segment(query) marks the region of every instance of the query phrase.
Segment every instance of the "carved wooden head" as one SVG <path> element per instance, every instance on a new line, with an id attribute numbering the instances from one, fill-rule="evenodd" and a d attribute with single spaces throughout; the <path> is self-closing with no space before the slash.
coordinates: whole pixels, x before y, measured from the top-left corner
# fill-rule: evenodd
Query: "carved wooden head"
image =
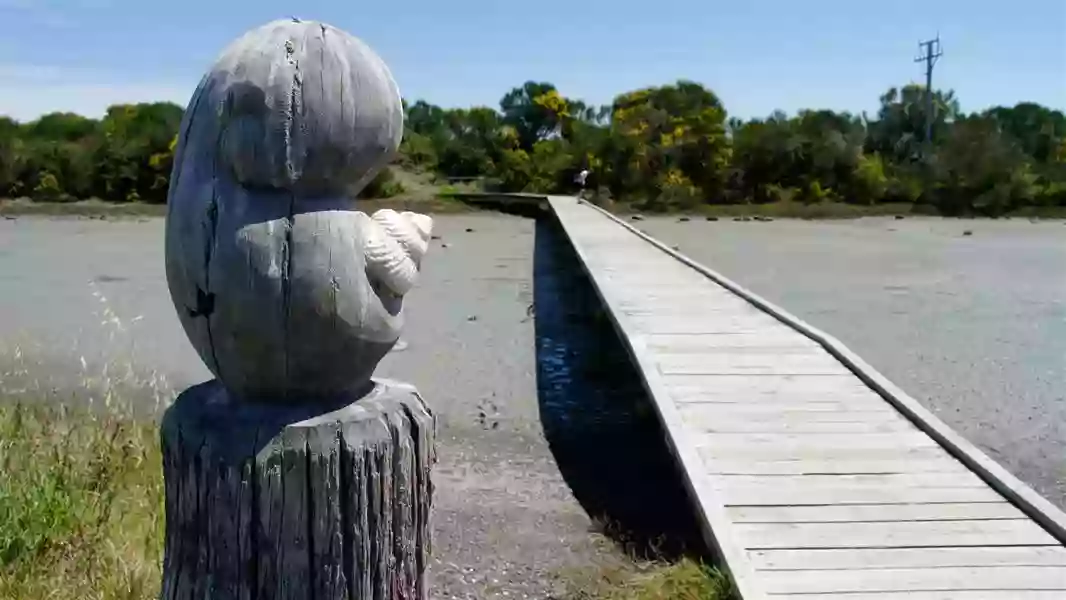
<path id="1" fill-rule="evenodd" d="M 184 115 L 172 172 L 166 232 L 166 272 L 171 295 L 186 333 L 209 368 L 234 395 L 245 400 L 268 402 L 312 402 L 365 389 L 376 365 L 397 340 L 402 323 L 401 298 L 413 284 L 429 238 L 431 221 L 422 215 L 381 210 L 372 217 L 353 210 L 352 196 L 370 181 L 398 150 L 403 128 L 402 103 L 397 85 L 382 60 L 359 39 L 321 22 L 275 21 L 245 34 L 227 48 L 197 88 Z"/>

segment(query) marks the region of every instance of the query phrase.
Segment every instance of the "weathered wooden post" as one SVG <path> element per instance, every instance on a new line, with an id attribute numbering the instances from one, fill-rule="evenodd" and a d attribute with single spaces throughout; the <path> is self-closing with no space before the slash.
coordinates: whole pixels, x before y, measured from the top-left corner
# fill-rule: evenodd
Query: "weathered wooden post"
<path id="1" fill-rule="evenodd" d="M 430 237 L 431 219 L 422 215 L 379 210 L 373 217 L 354 211 L 352 195 L 369 182 L 397 151 L 404 124 L 398 88 L 382 60 L 362 42 L 329 25 L 293 20 L 273 22 L 246 34 L 226 49 L 193 95 L 182 122 L 172 175 L 166 230 L 166 273 L 171 295 L 187 336 L 217 379 L 186 389 L 166 413 L 161 430 L 166 490 L 166 535 L 162 598 L 305 599 L 425 599 L 430 538 L 431 465 L 434 460 L 434 418 L 417 391 L 407 384 L 371 379 L 374 369 L 400 336 L 402 296 L 412 288 Z"/>

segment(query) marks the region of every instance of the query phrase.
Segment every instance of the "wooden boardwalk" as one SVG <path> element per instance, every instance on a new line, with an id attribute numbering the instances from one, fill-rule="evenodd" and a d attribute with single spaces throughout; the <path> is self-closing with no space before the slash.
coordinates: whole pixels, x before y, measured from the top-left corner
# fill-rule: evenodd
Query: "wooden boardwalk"
<path id="1" fill-rule="evenodd" d="M 704 527 L 704 535 L 732 575 L 743 600 L 1066 600 L 1066 516 L 977 450 L 835 340 L 717 274 L 689 260 L 597 208 L 569 197 L 550 197 L 550 203 L 611 316 L 655 404 Z"/>

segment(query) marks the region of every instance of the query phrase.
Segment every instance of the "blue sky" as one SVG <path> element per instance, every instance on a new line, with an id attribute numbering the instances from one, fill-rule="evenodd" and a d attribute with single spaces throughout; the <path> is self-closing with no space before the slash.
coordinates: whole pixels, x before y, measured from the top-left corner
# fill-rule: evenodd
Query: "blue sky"
<path id="1" fill-rule="evenodd" d="M 444 106 L 495 105 L 507 90 L 529 79 L 552 81 L 566 95 L 605 104 L 621 91 L 688 78 L 705 84 L 718 93 L 732 116 L 765 116 L 775 109 L 828 108 L 857 112 L 876 109 L 878 95 L 892 85 L 922 79 L 921 66 L 913 62 L 919 40 L 941 33 L 945 54 L 937 66 L 935 86 L 954 89 L 966 111 L 1030 100 L 1066 110 L 1066 0 L 848 0 L 650 0 L 407 0 L 403 1 L 333 0 L 182 0 L 0 0 L 0 113 L 26 120 L 56 109 L 97 116 L 111 103 L 159 100 L 186 103 L 200 77 L 229 40 L 269 20 L 291 16 L 328 22 L 363 38 L 386 60 L 407 99 L 422 98 Z"/>

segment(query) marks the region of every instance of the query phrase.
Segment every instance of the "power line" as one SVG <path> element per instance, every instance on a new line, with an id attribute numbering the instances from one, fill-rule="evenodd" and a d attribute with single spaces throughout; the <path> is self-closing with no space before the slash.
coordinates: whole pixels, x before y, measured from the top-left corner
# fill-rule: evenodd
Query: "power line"
<path id="1" fill-rule="evenodd" d="M 926 131 L 925 140 L 927 144 L 932 143 L 932 130 L 934 118 L 933 110 L 934 112 L 932 81 L 933 68 L 937 61 L 943 54 L 938 33 L 936 39 L 919 42 L 919 46 L 924 54 L 917 57 L 914 62 L 925 62 L 926 66 L 926 109 L 925 113 L 926 121 Z"/>

